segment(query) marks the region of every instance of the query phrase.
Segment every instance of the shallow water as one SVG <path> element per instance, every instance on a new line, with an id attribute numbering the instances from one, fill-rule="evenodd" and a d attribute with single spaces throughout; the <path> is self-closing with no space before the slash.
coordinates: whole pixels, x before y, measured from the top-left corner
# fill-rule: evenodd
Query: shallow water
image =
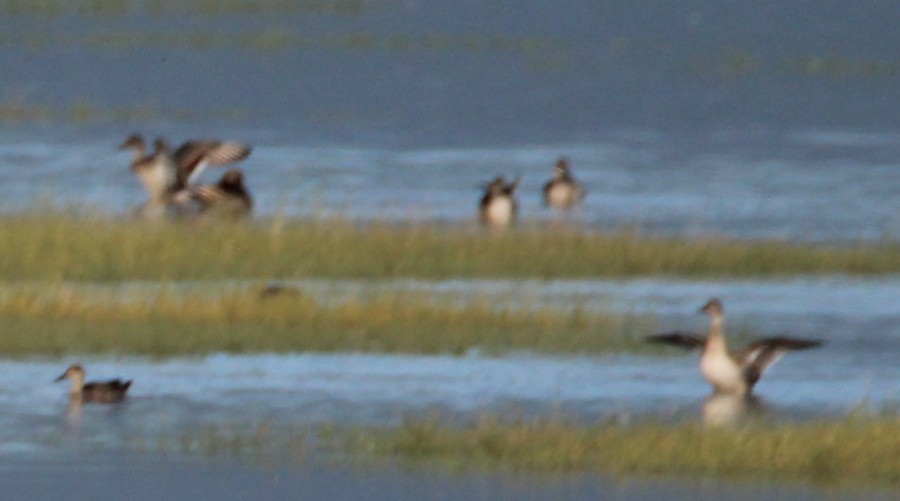
<path id="1" fill-rule="evenodd" d="M 666 419 L 699 418 L 708 388 L 698 373 L 696 354 L 671 349 L 667 357 L 605 356 L 550 357 L 530 353 L 508 354 L 499 358 L 483 357 L 475 347 L 465 357 L 433 357 L 362 354 L 315 354 L 224 356 L 157 361 L 101 358 L 87 363 L 94 377 L 125 376 L 138 380 L 127 408 L 153 423 L 161 412 L 175 429 L 200 414 L 213 422 L 264 419 L 295 419 L 310 423 L 396 424 L 408 415 L 435 412 L 453 419 L 484 413 L 557 414 L 587 420 L 653 415 Z M 832 276 L 766 280 L 681 280 L 677 279 L 521 281 L 483 280 L 418 281 L 312 280 L 287 283 L 323 300 L 339 301 L 407 292 L 443 303 L 481 301 L 513 308 L 572 308 L 650 316 L 661 330 L 705 331 L 707 320 L 695 310 L 712 295 L 722 298 L 728 315 L 727 331 L 755 336 L 783 334 L 826 341 L 819 349 L 788 354 L 768 372 L 757 388 L 773 419 L 801 419 L 817 415 L 840 416 L 860 405 L 879 408 L 900 402 L 900 316 L 895 299 L 900 296 L 900 277 L 867 278 Z M 47 383 L 69 360 L 25 360 L 5 362 L 10 384 L 0 390 L 0 402 L 5 408 L 36 413 L 37 420 L 23 419 L 14 412 L 4 417 L 12 423 L 31 423 L 59 416 L 64 388 Z M 156 285 L 139 281 L 131 284 L 83 286 L 97 297 L 141 298 Z M 213 293 L 259 285 L 242 282 L 187 282 L 174 287 Z M 634 337 L 655 332 L 633 332 Z M 11 436 L 21 435 L 12 425 Z"/>
<path id="2" fill-rule="evenodd" d="M 52 480 L 15 485 L 15 493 L 41 493 L 74 474 L 88 479 L 81 493 L 120 489 L 119 483 L 104 487 L 99 479 L 111 473 L 157 479 L 188 489 L 202 488 L 217 475 L 237 493 L 258 484 L 270 485 L 274 493 L 296 489 L 299 482 L 313 487 L 312 497 L 325 497 L 347 486 L 366 490 L 377 482 L 379 492 L 415 496 L 417 485 L 453 486 L 478 498 L 543 493 L 551 497 L 649 497 L 665 490 L 690 499 L 713 492 L 770 494 L 777 497 L 810 498 L 824 494 L 815 488 L 667 480 L 616 481 L 590 476 L 551 476 L 537 487 L 519 475 L 427 473 L 364 468 L 352 471 L 328 461 L 280 467 L 248 468 L 247 462 L 222 462 L 169 448 L 165 461 L 127 451 L 154 448 L 212 425 L 225 428 L 334 425 L 396 426 L 410 418 L 435 416 L 451 422 L 464 422 L 485 414 L 515 419 L 556 417 L 583 423 L 653 419 L 668 422 L 692 421 L 719 424 L 750 418 L 775 422 L 842 418 L 849 413 L 895 408 L 900 398 L 900 318 L 894 302 L 900 283 L 896 277 L 868 278 L 834 276 L 777 280 L 723 281 L 648 279 L 625 281 L 501 281 L 479 280 L 370 282 L 366 281 L 303 281 L 291 283 L 317 297 L 335 300 L 400 291 L 469 301 L 476 298 L 512 305 L 569 308 L 574 304 L 606 311 L 656 315 L 663 326 L 701 330 L 706 322 L 694 309 L 712 294 L 724 298 L 731 329 L 823 338 L 827 344 L 815 350 L 789 354 L 769 370 L 757 388 L 758 406 L 747 407 L 733 401 L 708 398 L 709 388 L 698 373 L 696 353 L 662 357 L 617 355 L 552 357 L 525 353 L 486 358 L 474 350 L 464 357 L 360 354 L 292 354 L 228 355 L 160 360 L 125 357 L 81 357 L 92 378 L 127 377 L 136 380 L 127 401 L 122 406 L 86 406 L 77 411 L 67 406 L 66 385 L 50 382 L 73 358 L 4 360 L 5 383 L 0 390 L 0 483 L 15 477 L 8 471 L 45 467 L 54 472 Z M 145 293 L 154 284 L 93 285 L 94 292 Z M 193 473 L 181 483 L 171 481 L 171 461 Z M 221 288 L 212 283 L 184 283 L 180 287 L 214 291 Z M 828 494 L 832 499 L 862 495 L 854 490 Z M 79 458 L 86 454 L 100 454 L 87 465 Z M 253 284 L 234 282 L 224 287 L 249 287 Z M 880 491 L 866 492 L 866 497 L 883 495 Z"/>
<path id="3" fill-rule="evenodd" d="M 225 499 L 238 499 L 260 487 L 266 500 L 302 491 L 305 498 L 321 499 L 373 491 L 373 497 L 406 496 L 435 499 L 556 498 L 657 498 L 662 491 L 681 500 L 719 493 L 813 499 L 827 493 L 831 499 L 864 495 L 868 499 L 890 499 L 889 492 L 876 489 L 835 491 L 806 486 L 665 479 L 614 480 L 592 475 L 523 476 L 515 473 L 459 473 L 369 465 L 352 468 L 339 459 L 320 458 L 313 450 L 301 463 L 278 464 L 249 458 L 227 460 L 177 449 L 179 440 L 212 425 L 227 430 L 322 424 L 394 426 L 409 418 L 439 416 L 442 420 L 463 421 L 487 414 L 514 419 L 552 416 L 589 423 L 599 420 L 626 422 L 651 416 L 666 421 L 688 420 L 719 424 L 734 412 L 706 398 L 707 388 L 697 372 L 695 357 L 660 358 L 624 356 L 560 358 L 510 356 L 501 358 L 392 356 L 357 354 L 303 354 L 299 355 L 217 356 L 159 361 L 129 358 L 81 360 L 94 378 L 122 376 L 135 379 L 128 399 L 122 405 L 68 407 L 65 385 L 50 382 L 68 361 L 54 360 L 3 361 L 5 383 L 0 391 L 0 485 L 11 499 L 28 499 L 65 491 L 77 499 L 129 490 L 132 499 L 186 498 L 190 492 L 221 492 Z M 840 418 L 849 412 L 896 404 L 900 389 L 900 364 L 880 364 L 861 368 L 838 356 L 825 367 L 818 353 L 796 353 L 770 371 L 759 386 L 762 408 L 752 410 L 755 420 L 803 420 L 815 417 Z M 77 478 L 75 489 L 68 483 Z"/>
<path id="4" fill-rule="evenodd" d="M 420 468 L 400 468 L 393 466 L 374 468 L 352 468 L 313 462 L 294 468 L 284 468 L 279 465 L 248 469 L 245 464 L 226 461 L 197 461 L 186 458 L 124 454 L 94 454 L 62 455 L 49 461 L 18 460 L 13 463 L 0 458 L 0 481 L 6 499 L 49 499 L 63 497 L 70 499 L 125 498 L 137 501 L 165 499 L 170 500 L 218 499 L 227 500 L 340 499 L 394 500 L 398 499 L 447 500 L 496 500 L 597 499 L 654 500 L 664 496 L 668 499 L 685 500 L 727 497 L 742 499 L 790 499 L 794 500 L 847 499 L 892 500 L 896 494 L 886 489 L 829 489 L 792 485 L 761 485 L 757 483 L 670 479 L 632 480 L 611 479 L 593 475 L 553 475 L 525 476 L 509 472 L 489 473 L 466 472 L 450 473 Z"/>
<path id="5" fill-rule="evenodd" d="M 499 173 L 524 176 L 519 193 L 521 221 L 525 224 L 539 222 L 604 230 L 627 228 L 655 234 L 703 235 L 716 234 L 748 238 L 825 241 L 892 240 L 900 233 L 900 202 L 895 195 L 900 189 L 900 175 L 894 163 L 870 163 L 856 158 L 822 161 L 817 159 L 745 158 L 736 153 L 718 157 L 703 151 L 685 153 L 686 157 L 676 163 L 661 158 L 669 140 L 664 137 L 636 146 L 602 142 L 595 145 L 569 144 L 450 150 L 349 149 L 341 146 L 316 148 L 258 142 L 252 156 L 244 163 L 258 216 L 281 214 L 305 217 L 339 216 L 351 219 L 474 223 L 476 206 L 482 183 Z M 146 198 L 137 181 L 128 171 L 129 156 L 112 151 L 121 134 L 76 143 L 36 141 L 21 143 L 0 134 L 0 209 L 11 211 L 31 206 L 38 200 L 52 200 L 59 204 L 71 203 L 114 214 L 127 214 Z M 575 173 L 590 192 L 583 206 L 563 216 L 541 206 L 540 191 L 557 156 L 569 155 Z M 797 145 L 799 155 L 815 155 L 816 146 Z M 203 182 L 214 182 L 219 173 L 206 172 Z"/>
<path id="6" fill-rule="evenodd" d="M 0 210 L 15 210 L 45 198 L 125 215 L 145 198 L 128 169 L 128 157 L 113 148 L 132 131 L 166 135 L 174 142 L 193 137 L 227 137 L 250 142 L 257 148 L 243 166 L 260 215 L 342 215 L 350 218 L 428 221 L 473 221 L 481 184 L 495 175 L 521 176 L 521 219 L 685 235 L 712 234 L 797 240 L 895 240 L 900 235 L 898 93 L 896 7 L 889 1 L 868 1 L 859 6 L 805 1 L 788 6 L 776 1 L 637 5 L 571 0 L 560 6 L 534 0 L 450 6 L 436 0 L 349 2 L 351 9 L 246 12 L 202 11 L 140 8 L 147 2 L 125 2 L 129 9 L 88 15 L 74 7 L 54 15 L 0 4 L 0 66 L 16 70 L 0 73 Z M 583 207 L 566 218 L 542 209 L 538 192 L 559 155 L 567 155 L 589 194 Z"/>
<path id="7" fill-rule="evenodd" d="M 4 361 L 6 386 L 0 391 L 0 403 L 6 411 L 0 419 L 1 453 L 52 452 L 71 439 L 116 448 L 137 436 L 175 436 L 202 423 L 230 426 L 258 423 L 297 425 L 336 424 L 394 426 L 411 417 L 436 415 L 449 420 L 467 420 L 483 414 L 516 417 L 555 416 L 587 422 L 609 419 L 626 422 L 651 416 L 664 420 L 701 419 L 708 388 L 697 371 L 695 356 L 661 358 L 629 356 L 554 358 L 522 355 L 497 358 L 348 354 L 302 354 L 290 355 L 215 356 L 157 361 L 130 358 L 82 360 L 92 378 L 126 377 L 135 379 L 127 402 L 119 406 L 87 406 L 76 411 L 67 408 L 67 386 L 50 382 L 67 364 L 59 360 Z M 876 358 L 861 366 L 855 354 L 823 350 L 795 353 L 769 371 L 758 386 L 763 415 L 773 420 L 842 417 L 856 408 L 878 410 L 900 399 L 900 365 Z"/>

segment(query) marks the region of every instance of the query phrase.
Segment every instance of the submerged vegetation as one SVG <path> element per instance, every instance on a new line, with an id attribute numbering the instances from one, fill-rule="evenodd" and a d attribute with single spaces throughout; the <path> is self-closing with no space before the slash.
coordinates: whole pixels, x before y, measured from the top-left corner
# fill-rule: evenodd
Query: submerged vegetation
<path id="1" fill-rule="evenodd" d="M 247 458 L 258 464 L 304 463 L 315 452 L 339 453 L 345 460 L 394 459 L 418 465 L 442 466 L 458 470 L 509 470 L 537 473 L 561 473 L 586 472 L 617 476 L 692 476 L 810 482 L 823 485 L 862 484 L 900 485 L 900 418 L 894 415 L 871 417 L 851 417 L 835 421 L 763 425 L 739 428 L 706 428 L 694 423 L 664 425 L 655 423 L 582 425 L 555 419 L 512 423 L 486 416 L 464 426 L 445 425 L 433 418 L 411 421 L 396 428 L 350 428 L 260 424 L 237 427 L 214 425 L 158 440 L 135 438 L 134 445 L 141 449 L 156 448 L 203 455 Z"/>
<path id="2" fill-rule="evenodd" d="M 358 223 L 345 220 L 295 220 L 275 219 L 235 225 L 151 224 L 98 217 L 21 214 L 0 217 L 0 238 L 5 252 L 0 257 L 0 281 L 35 280 L 86 281 L 158 280 L 348 278 L 413 278 L 434 279 L 457 278 L 620 278 L 660 275 L 698 277 L 757 277 L 799 274 L 883 274 L 900 272 L 900 244 L 893 242 L 846 245 L 806 244 L 775 241 L 745 241 L 722 238 L 656 237 L 630 232 L 599 233 L 570 228 L 526 226 L 513 231 L 492 233 L 468 226 L 437 226 L 424 224 Z"/>
<path id="3" fill-rule="evenodd" d="M 475 299 L 463 304 L 449 304 L 400 293 L 324 303 L 296 290 L 269 297 L 252 288 L 221 293 L 199 292 L 184 293 L 166 289 L 155 292 L 114 290 L 101 295 L 73 287 L 54 287 L 49 292 L 7 291 L 0 295 L 0 354 L 7 356 L 85 353 L 124 353 L 156 356 L 191 355 L 219 352 L 242 353 L 320 351 L 355 351 L 432 354 L 463 354 L 473 349 L 496 354 L 520 349 L 554 353 L 594 353 L 648 349 L 639 337 L 653 329 L 653 321 L 641 317 L 540 308 L 524 310 Z"/>

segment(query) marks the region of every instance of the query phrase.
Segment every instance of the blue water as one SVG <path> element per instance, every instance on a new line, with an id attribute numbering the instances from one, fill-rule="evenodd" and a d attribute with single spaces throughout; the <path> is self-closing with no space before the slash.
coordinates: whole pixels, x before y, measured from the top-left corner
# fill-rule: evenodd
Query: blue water
<path id="1" fill-rule="evenodd" d="M 476 1 L 385 0 L 361 2 L 361 9 L 353 13 L 268 12 L 237 15 L 192 12 L 189 8 L 156 15 L 133 0 L 128 15 L 114 16 L 65 14 L 57 16 L 3 15 L 0 61 L 8 70 L 0 78 L 5 95 L 58 106 L 83 101 L 115 107 L 151 106 L 164 119 L 200 133 L 219 131 L 223 110 L 240 110 L 240 118 L 285 142 L 423 147 L 542 143 L 591 143 L 613 135 L 641 131 L 664 131 L 686 139 L 736 136 L 738 145 L 755 136 L 778 136 L 785 130 L 833 130 L 855 132 L 897 132 L 897 87 L 900 8 L 890 1 L 841 2 L 834 0 L 719 2 L 706 0 L 627 3 L 577 0 L 549 3 L 538 0 L 502 0 L 486 5 Z M 265 36 L 277 40 L 265 49 L 252 42 Z"/>
<path id="2" fill-rule="evenodd" d="M 244 165 L 259 215 L 341 216 L 360 219 L 472 222 L 480 184 L 496 174 L 520 175 L 523 221 L 567 221 L 593 229 L 628 228 L 657 233 L 828 241 L 895 239 L 900 231 L 900 177 L 896 160 L 900 155 L 900 59 L 896 54 L 900 9 L 890 2 L 718 2 L 642 3 L 505 1 L 491 2 L 384 1 L 347 4 L 358 8 L 249 14 L 199 13 L 184 5 L 159 14 L 134 1 L 123 15 L 77 14 L 74 7 L 54 17 L 22 13 L 0 16 L 0 66 L 14 70 L 0 73 L 0 97 L 9 109 L 43 109 L 43 115 L 24 119 L 0 113 L 0 208 L 11 211 L 47 198 L 124 215 L 143 201 L 143 193 L 127 170 L 128 157 L 112 151 L 125 135 L 134 131 L 181 140 L 197 137 L 226 137 L 251 142 L 257 149 Z M 566 219 L 547 212 L 539 203 L 539 189 L 559 155 L 567 155 L 589 193 L 584 207 Z"/>

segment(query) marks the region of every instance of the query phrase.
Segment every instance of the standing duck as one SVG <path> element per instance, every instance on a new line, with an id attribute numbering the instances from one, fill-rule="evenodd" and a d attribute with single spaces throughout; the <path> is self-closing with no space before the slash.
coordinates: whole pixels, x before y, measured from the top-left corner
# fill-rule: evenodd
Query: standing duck
<path id="1" fill-rule="evenodd" d="M 561 157 L 557 161 L 553 169 L 553 178 L 544 184 L 542 192 L 545 205 L 558 210 L 567 211 L 571 209 L 581 201 L 584 197 L 584 190 L 571 174 L 568 161 L 565 157 Z"/>
<path id="2" fill-rule="evenodd" d="M 495 228 L 501 228 L 509 226 L 515 222 L 518 206 L 514 193 L 521 179 L 517 178 L 512 182 L 508 184 L 503 176 L 498 176 L 485 186 L 485 191 L 479 203 L 479 220 L 484 226 Z"/>
<path id="3" fill-rule="evenodd" d="M 773 337 L 763 338 L 751 343 L 739 350 L 731 351 L 727 349 L 722 327 L 724 318 L 724 309 L 720 300 L 712 298 L 699 311 L 708 315 L 710 319 L 709 335 L 705 337 L 693 333 L 677 332 L 649 336 L 647 340 L 651 342 L 674 345 L 686 348 L 701 348 L 700 367 L 702 375 L 713 387 L 715 393 L 745 396 L 750 394 L 765 370 L 776 362 L 787 351 L 806 349 L 822 345 L 822 340 L 798 339 L 783 337 Z"/>

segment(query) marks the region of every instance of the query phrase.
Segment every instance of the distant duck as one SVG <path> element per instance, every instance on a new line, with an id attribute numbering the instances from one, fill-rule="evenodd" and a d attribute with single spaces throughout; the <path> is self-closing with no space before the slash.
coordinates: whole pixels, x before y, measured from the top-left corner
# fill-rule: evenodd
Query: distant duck
<path id="1" fill-rule="evenodd" d="M 219 182 L 215 184 L 198 186 L 181 192 L 176 197 L 176 201 L 181 204 L 188 202 L 196 203 L 201 213 L 217 217 L 242 217 L 250 214 L 253 204 L 253 199 L 245 186 L 243 173 L 238 169 L 230 169 L 224 173 Z"/>
<path id="2" fill-rule="evenodd" d="M 584 190 L 571 174 L 568 161 L 565 157 L 558 159 L 553 169 L 553 178 L 544 185 L 542 190 L 544 202 L 546 206 L 559 210 L 568 211 L 580 202 L 584 197 Z"/>
<path id="3" fill-rule="evenodd" d="M 699 311 L 707 314 L 711 320 L 708 337 L 704 337 L 690 332 L 675 332 L 650 336 L 646 339 L 651 342 L 674 345 L 686 348 L 701 348 L 700 369 L 703 376 L 713 387 L 715 393 L 735 395 L 749 395 L 765 370 L 776 362 L 786 351 L 806 349 L 820 346 L 823 341 L 817 340 L 776 337 L 763 338 L 749 344 L 739 351 L 728 351 L 722 329 L 724 314 L 722 302 L 713 297 Z"/>
<path id="4" fill-rule="evenodd" d="M 124 381 L 116 379 L 100 382 L 84 382 L 85 376 L 85 370 L 78 364 L 73 364 L 66 371 L 54 381 L 58 382 L 68 378 L 71 382 L 70 398 L 73 402 L 94 403 L 114 403 L 122 401 L 125 397 L 127 391 L 132 383 L 132 380 Z"/>
<path id="5" fill-rule="evenodd" d="M 148 201 L 138 209 L 138 215 L 147 218 L 155 218 L 170 215 L 192 215 L 198 211 L 195 206 L 182 202 L 192 197 L 178 196 L 181 192 L 191 189 L 201 173 L 209 166 L 223 165 L 239 161 L 247 157 L 252 151 L 251 147 L 230 141 L 196 140 L 185 142 L 173 153 L 166 141 L 158 137 L 154 143 L 154 151 L 148 155 L 142 135 L 133 134 L 120 145 L 120 149 L 131 149 L 135 154 L 130 168 L 138 178 L 148 195 Z"/>
<path id="6" fill-rule="evenodd" d="M 521 179 L 517 178 L 512 182 L 508 184 L 503 176 L 498 176 L 485 186 L 485 191 L 479 203 L 479 219 L 482 224 L 489 227 L 498 228 L 506 227 L 514 223 L 517 215 L 518 205 L 514 193 Z"/>

